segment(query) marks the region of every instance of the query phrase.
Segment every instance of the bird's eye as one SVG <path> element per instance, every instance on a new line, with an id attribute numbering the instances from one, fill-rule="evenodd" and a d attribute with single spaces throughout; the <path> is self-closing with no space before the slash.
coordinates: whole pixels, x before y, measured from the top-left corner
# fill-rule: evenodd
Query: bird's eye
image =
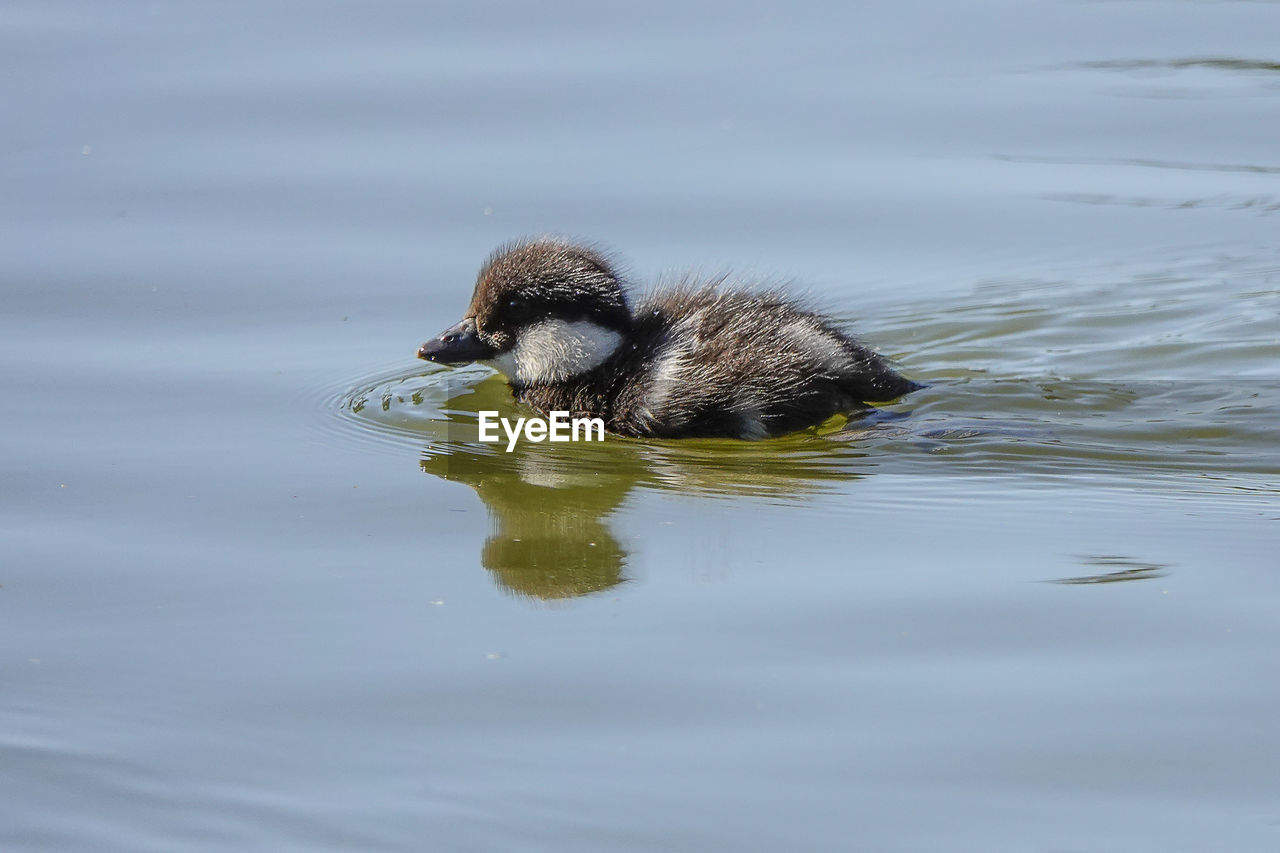
<path id="1" fill-rule="evenodd" d="M 523 299 L 517 298 L 513 298 L 508 301 L 507 306 L 509 310 L 516 313 L 523 313 L 527 307 L 526 303 Z"/>

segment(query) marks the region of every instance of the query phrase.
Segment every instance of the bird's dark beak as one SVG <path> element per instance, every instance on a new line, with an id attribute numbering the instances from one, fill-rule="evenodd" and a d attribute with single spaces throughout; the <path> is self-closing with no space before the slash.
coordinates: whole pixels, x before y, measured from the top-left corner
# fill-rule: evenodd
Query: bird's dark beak
<path id="1" fill-rule="evenodd" d="M 445 364 L 458 364 L 488 359 L 496 355 L 496 350 L 477 336 L 474 318 L 468 318 L 446 330 L 437 337 L 423 344 L 416 353 L 419 358 Z"/>

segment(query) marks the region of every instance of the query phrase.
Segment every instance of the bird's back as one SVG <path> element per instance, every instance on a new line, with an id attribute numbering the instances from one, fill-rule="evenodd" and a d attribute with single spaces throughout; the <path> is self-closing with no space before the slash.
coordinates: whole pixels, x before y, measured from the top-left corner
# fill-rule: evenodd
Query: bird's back
<path id="1" fill-rule="evenodd" d="M 621 372 L 632 379 L 617 388 L 613 409 L 614 429 L 632 434 L 673 437 L 716 436 L 757 438 L 789 432 L 819 423 L 835 414 L 865 408 L 865 403 L 892 400 L 919 386 L 897 374 L 885 359 L 846 335 L 829 320 L 773 292 L 749 292 L 714 285 L 694 288 L 684 287 L 658 293 L 641 302 L 635 310 L 630 365 Z"/>

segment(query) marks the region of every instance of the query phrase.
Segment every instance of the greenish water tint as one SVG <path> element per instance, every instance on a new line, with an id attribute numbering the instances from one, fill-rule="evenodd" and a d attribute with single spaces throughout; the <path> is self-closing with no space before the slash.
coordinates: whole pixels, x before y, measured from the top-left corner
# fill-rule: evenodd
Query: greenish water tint
<path id="1" fill-rule="evenodd" d="M 968 477 L 999 477 L 1015 485 L 1062 480 L 1077 488 L 1156 489 L 1272 504 L 1280 487 L 1280 378 L 1280 266 L 1249 266 L 1224 258 L 1157 272 L 1117 271 L 1096 280 L 1000 282 L 984 286 L 960 300 L 886 307 L 867 322 L 926 388 L 892 406 L 846 423 L 761 442 L 715 441 L 643 441 L 611 436 L 603 443 L 541 444 L 519 441 L 514 451 L 477 440 L 477 411 L 495 410 L 512 419 L 534 413 L 517 407 L 501 378 L 483 367 L 404 369 L 364 380 L 340 401 L 341 412 L 356 428 L 375 431 L 407 459 L 416 453 L 422 471 L 471 486 L 488 507 L 494 526 L 480 557 L 502 587 L 531 596 L 553 598 L 606 591 L 625 579 L 626 553 L 607 523 L 633 489 L 803 502 L 817 492 L 838 492 L 851 480 L 899 475 L 931 478 L 939 492 L 960 487 Z M 1161 574 L 1143 568 L 1106 574 L 1108 580 L 1146 580 Z"/>
<path id="2" fill-rule="evenodd" d="M 0 16 L 0 395 L 0 851 L 335 850 L 420 851 L 1078 851 L 1271 853 L 1280 847 L 1280 564 L 1280 307 L 1277 4 L 1249 2 L 968 2 L 602 5 L 571 0 L 478 4 L 9 0 Z M 412 358 L 418 344 L 459 317 L 482 258 L 505 240 L 551 232 L 603 243 L 639 285 L 697 270 L 796 286 L 929 386 L 875 415 L 774 441 L 523 444 L 513 454 L 475 440 L 478 409 L 515 413 L 506 385 L 482 367 L 440 371 Z"/>

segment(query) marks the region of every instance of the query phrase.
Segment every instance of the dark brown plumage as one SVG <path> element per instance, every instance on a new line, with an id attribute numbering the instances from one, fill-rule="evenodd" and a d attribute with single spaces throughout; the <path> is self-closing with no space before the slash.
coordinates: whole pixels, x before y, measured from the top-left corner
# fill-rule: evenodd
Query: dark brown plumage
<path id="1" fill-rule="evenodd" d="M 449 364 L 477 360 L 494 365 L 506 375 L 518 400 L 541 411 L 603 418 L 609 431 L 631 436 L 764 438 L 819 424 L 833 415 L 861 410 L 869 403 L 889 401 L 920 387 L 897 373 L 887 361 L 846 334 L 831 319 L 800 307 L 777 291 L 753 292 L 729 286 L 723 279 L 701 284 L 691 281 L 644 299 L 630 312 L 619 279 L 606 259 L 593 250 L 551 239 L 517 244 L 500 250 L 482 267 L 467 318 L 420 349 L 419 356 Z"/>

